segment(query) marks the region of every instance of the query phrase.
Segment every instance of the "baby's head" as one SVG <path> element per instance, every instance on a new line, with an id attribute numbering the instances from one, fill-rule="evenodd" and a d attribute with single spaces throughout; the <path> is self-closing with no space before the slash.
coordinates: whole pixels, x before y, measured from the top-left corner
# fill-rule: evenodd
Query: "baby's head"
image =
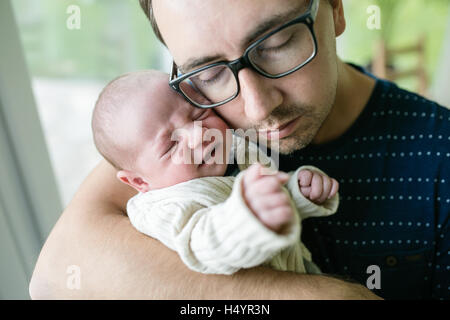
<path id="1" fill-rule="evenodd" d="M 141 71 L 123 75 L 110 82 L 103 90 L 98 99 L 93 113 L 92 126 L 95 145 L 104 158 L 118 170 L 117 177 L 123 182 L 142 192 L 166 187 L 196 178 L 211 176 L 221 176 L 225 174 L 228 152 L 227 143 L 230 139 L 226 123 L 210 109 L 195 108 L 168 86 L 168 75 L 157 71 Z M 205 140 L 205 132 L 210 134 Z"/>

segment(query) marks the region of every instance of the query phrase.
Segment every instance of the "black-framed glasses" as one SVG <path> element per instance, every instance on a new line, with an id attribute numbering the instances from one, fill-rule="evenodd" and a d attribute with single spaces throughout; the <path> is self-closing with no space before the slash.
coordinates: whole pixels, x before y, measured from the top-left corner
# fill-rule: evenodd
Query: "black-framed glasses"
<path id="1" fill-rule="evenodd" d="M 173 63 L 169 84 L 173 89 L 180 93 L 195 106 L 201 108 L 212 108 L 225 104 L 238 96 L 240 91 L 238 72 L 244 68 L 249 68 L 268 78 L 277 79 L 288 75 L 300 69 L 314 59 L 317 54 L 317 42 L 313 27 L 317 14 L 320 0 L 311 0 L 306 12 L 274 30 L 252 44 L 246 49 L 242 57 L 232 61 L 223 61 L 214 63 L 184 74 L 178 74 L 178 67 Z"/>

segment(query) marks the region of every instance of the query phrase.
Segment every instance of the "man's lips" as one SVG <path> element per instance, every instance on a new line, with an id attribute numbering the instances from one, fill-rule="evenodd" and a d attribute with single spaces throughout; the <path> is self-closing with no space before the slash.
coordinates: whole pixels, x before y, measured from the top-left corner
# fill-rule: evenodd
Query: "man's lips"
<path id="1" fill-rule="evenodd" d="M 268 140 L 276 139 L 277 138 L 281 139 L 290 135 L 296 130 L 300 121 L 302 117 L 303 116 L 300 116 L 274 129 L 260 129 L 258 132 L 262 135 Z"/>

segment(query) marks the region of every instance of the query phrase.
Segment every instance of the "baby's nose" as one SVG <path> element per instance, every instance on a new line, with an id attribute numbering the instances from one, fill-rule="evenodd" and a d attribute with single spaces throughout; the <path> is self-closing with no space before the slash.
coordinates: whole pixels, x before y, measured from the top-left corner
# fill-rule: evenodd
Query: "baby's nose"
<path id="1" fill-rule="evenodd" d="M 203 139 L 206 128 L 202 127 L 201 124 L 202 123 L 194 122 L 189 131 L 188 138 L 188 144 L 189 148 L 194 149 L 198 147 L 203 144 Z"/>

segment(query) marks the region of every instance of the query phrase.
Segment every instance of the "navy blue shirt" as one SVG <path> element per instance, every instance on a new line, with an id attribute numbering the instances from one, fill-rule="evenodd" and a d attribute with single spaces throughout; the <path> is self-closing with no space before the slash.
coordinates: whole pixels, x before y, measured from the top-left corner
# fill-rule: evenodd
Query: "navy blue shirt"
<path id="1" fill-rule="evenodd" d="M 373 270 L 368 273 L 367 268 L 373 264 L 380 268 L 381 289 L 372 291 L 385 299 L 450 299 L 450 245 L 449 224 L 450 202 L 450 111 L 413 93 L 398 88 L 395 84 L 378 79 L 375 88 L 367 105 L 351 128 L 339 138 L 329 143 L 309 146 L 288 156 L 280 156 L 280 169 L 284 171 L 294 170 L 303 164 L 314 165 L 340 182 L 340 206 L 337 213 L 329 217 L 308 219 L 303 222 L 302 239 L 313 255 L 313 259 L 324 273 L 345 276 L 365 285 Z"/>

